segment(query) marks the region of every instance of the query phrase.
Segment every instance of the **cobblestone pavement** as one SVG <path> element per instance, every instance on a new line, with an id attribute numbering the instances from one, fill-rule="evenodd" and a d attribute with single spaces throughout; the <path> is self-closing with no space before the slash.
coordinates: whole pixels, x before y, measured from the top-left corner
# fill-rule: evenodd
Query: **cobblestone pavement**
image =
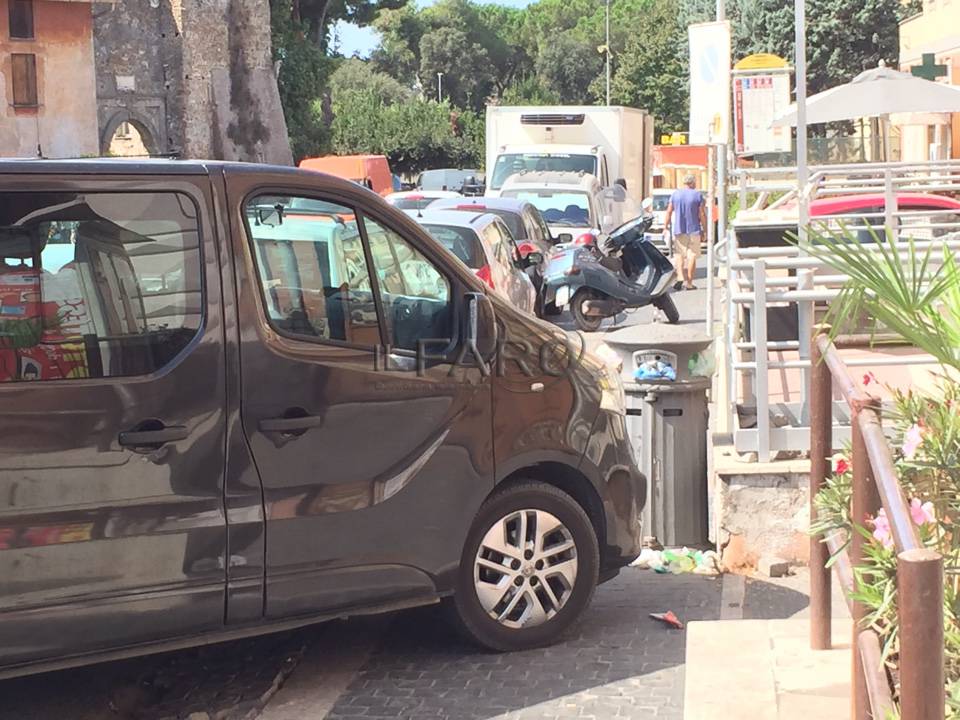
<path id="1" fill-rule="evenodd" d="M 267 700 L 295 667 L 307 644 L 322 642 L 323 626 L 314 628 L 170 653 L 15 679 L 0 682 L 0 720 L 179 720 L 201 712 L 193 720 L 244 720 L 256 716 Z"/>
<path id="2" fill-rule="evenodd" d="M 381 645 L 327 715 L 328 720 L 447 718 L 451 720 L 577 718 L 682 718 L 683 674 L 685 631 L 672 630 L 648 617 L 648 613 L 672 610 L 685 621 L 719 618 L 721 580 L 692 575 L 662 575 L 628 568 L 616 579 L 600 587 L 578 631 L 562 643 L 546 649 L 503 655 L 483 652 L 454 635 L 431 608 L 404 613 L 392 623 Z"/>
<path id="3" fill-rule="evenodd" d="M 268 703 L 263 720 L 328 720 L 441 718 L 455 720 L 585 718 L 682 719 L 686 632 L 671 629 L 649 618 L 647 613 L 672 610 L 685 622 L 720 618 L 723 579 L 687 575 L 658 575 L 646 570 L 626 569 L 614 580 L 600 587 L 579 628 L 562 643 L 542 650 L 504 655 L 482 652 L 450 631 L 439 608 L 432 607 L 375 618 L 360 618 L 254 639 L 0 682 L 0 720 L 252 720 L 283 679 L 290 680 Z M 729 578 L 745 589 L 743 617 L 789 617 L 805 611 L 808 579 L 802 575 L 777 581 Z"/>

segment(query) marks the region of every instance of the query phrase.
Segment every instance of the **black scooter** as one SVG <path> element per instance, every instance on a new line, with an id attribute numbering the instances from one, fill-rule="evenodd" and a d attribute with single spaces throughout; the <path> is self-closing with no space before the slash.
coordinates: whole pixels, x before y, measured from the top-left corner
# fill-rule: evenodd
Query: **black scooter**
<path id="1" fill-rule="evenodd" d="M 625 310 L 653 305 L 662 311 L 671 325 L 680 321 L 679 313 L 670 293 L 675 279 L 675 270 L 668 258 L 644 236 L 654 222 L 652 216 L 641 216 L 617 228 L 605 241 L 606 255 L 595 244 L 583 245 L 568 244 L 556 246 L 544 270 L 543 299 L 549 314 L 560 312 L 568 303 L 578 329 L 587 332 L 597 331 L 604 318 L 614 316 Z"/>

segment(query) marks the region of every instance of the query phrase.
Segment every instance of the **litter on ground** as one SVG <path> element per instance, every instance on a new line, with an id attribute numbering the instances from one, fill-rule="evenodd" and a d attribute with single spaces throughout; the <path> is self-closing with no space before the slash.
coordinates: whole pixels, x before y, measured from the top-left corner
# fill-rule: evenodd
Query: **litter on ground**
<path id="1" fill-rule="evenodd" d="M 678 549 L 655 550 L 650 548 L 645 548 L 637 558 L 631 563 L 631 567 L 645 568 L 650 569 L 657 573 L 663 574 L 670 573 L 675 574 L 690 573 L 706 575 L 715 575 L 720 574 L 720 564 L 718 554 L 710 549 L 706 551 L 694 550 L 685 547 Z"/>
<path id="2" fill-rule="evenodd" d="M 667 611 L 663 613 L 652 613 L 648 616 L 676 629 L 683 629 L 683 624 L 675 614 L 671 611 Z"/>

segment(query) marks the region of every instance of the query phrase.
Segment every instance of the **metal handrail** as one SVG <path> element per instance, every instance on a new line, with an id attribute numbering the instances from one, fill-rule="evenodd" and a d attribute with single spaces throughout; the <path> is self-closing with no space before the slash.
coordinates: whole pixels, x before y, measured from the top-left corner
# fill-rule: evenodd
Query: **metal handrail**
<path id="1" fill-rule="evenodd" d="M 810 503 L 811 523 L 816 521 L 815 499 L 831 471 L 829 459 L 833 450 L 832 396 L 836 389 L 851 410 L 853 483 L 850 516 L 852 522 L 863 527 L 882 507 L 888 520 L 897 554 L 898 615 L 900 626 L 900 691 L 901 717 L 913 720 L 944 720 L 944 668 L 943 559 L 939 553 L 922 545 L 897 476 L 893 453 L 882 429 L 879 399 L 868 394 L 853 378 L 829 337 L 819 333 L 811 344 L 812 371 L 809 392 L 811 442 Z M 840 580 L 845 591 L 853 590 L 856 576 L 851 570 L 864 562 L 864 538 L 854 530 L 850 538 L 849 551 L 840 552 L 834 535 L 823 541 L 811 536 L 810 555 L 811 648 L 828 649 L 831 643 L 830 571 L 827 567 L 827 551 L 840 558 Z M 853 719 L 882 718 L 893 707 L 889 685 L 883 668 L 876 634 L 860 631 L 867 608 L 853 600 Z"/>

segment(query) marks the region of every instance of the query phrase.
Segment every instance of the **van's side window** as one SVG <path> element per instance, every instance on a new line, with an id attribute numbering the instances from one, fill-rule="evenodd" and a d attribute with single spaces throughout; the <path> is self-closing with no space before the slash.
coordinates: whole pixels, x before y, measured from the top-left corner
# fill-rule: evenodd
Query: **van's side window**
<path id="1" fill-rule="evenodd" d="M 450 282 L 435 266 L 403 237 L 369 219 L 365 219 L 365 227 L 369 241 L 385 314 L 387 331 L 393 347 L 416 351 L 419 339 L 436 340 L 451 338 L 453 332 Z"/>
<path id="2" fill-rule="evenodd" d="M 332 340 L 373 347 L 380 344 L 380 330 L 362 243 L 354 210 L 344 206 L 317 200 L 295 197 L 261 196 L 247 203 L 246 214 L 268 320 L 281 333 L 311 340 Z"/>
<path id="3" fill-rule="evenodd" d="M 184 350 L 202 326 L 203 302 L 199 230 L 196 207 L 187 196 L 173 192 L 111 193 L 4 192 L 0 204 L 0 382 L 142 375 L 160 370 Z"/>

